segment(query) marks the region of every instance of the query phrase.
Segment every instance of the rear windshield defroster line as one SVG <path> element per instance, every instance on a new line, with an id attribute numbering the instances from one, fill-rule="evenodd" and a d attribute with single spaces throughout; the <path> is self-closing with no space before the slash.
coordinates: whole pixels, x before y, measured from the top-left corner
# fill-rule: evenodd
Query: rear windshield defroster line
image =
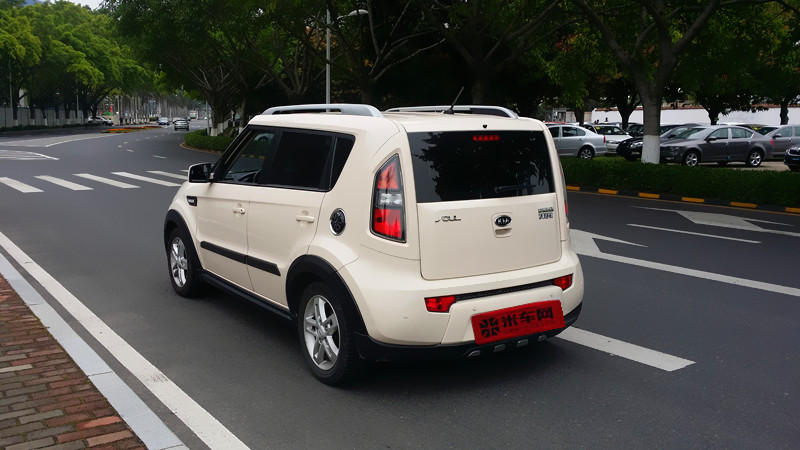
<path id="1" fill-rule="evenodd" d="M 550 193 L 555 191 L 553 170 L 545 138 L 541 131 L 482 131 L 430 132 L 408 133 L 412 158 L 417 202 L 424 203 L 512 197 Z"/>

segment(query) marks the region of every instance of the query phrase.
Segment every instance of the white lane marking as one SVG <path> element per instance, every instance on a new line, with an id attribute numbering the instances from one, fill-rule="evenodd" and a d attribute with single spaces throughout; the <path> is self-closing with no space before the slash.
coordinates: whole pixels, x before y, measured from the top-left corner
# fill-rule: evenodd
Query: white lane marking
<path id="1" fill-rule="evenodd" d="M 151 155 L 155 158 L 162 159 L 167 159 L 166 157 L 157 155 Z"/>
<path id="2" fill-rule="evenodd" d="M 73 174 L 76 176 L 88 179 L 102 183 L 110 185 L 121 188 L 139 188 L 139 186 L 134 185 L 102 177 L 84 173 L 79 174 Z"/>
<path id="3" fill-rule="evenodd" d="M 0 183 L 4 184 L 14 189 L 23 193 L 28 193 L 43 192 L 42 190 L 10 178 L 4 177 L 0 177 Z"/>
<path id="4" fill-rule="evenodd" d="M 749 243 L 760 244 L 762 241 L 758 241 L 743 239 L 708 234 L 671 229 L 637 224 L 626 224 L 629 226 L 670 232 L 692 235 L 711 238 L 719 239 L 736 241 L 740 242 Z"/>
<path id="5" fill-rule="evenodd" d="M 695 362 L 611 338 L 580 329 L 570 327 L 560 333 L 557 337 L 574 343 L 582 345 L 614 355 L 657 368 L 666 371 L 674 371 L 695 363 Z"/>
<path id="6" fill-rule="evenodd" d="M 595 252 L 600 253 L 599 248 L 595 242 L 595 239 L 618 243 L 622 243 L 635 246 L 646 247 L 646 246 L 608 237 L 574 229 L 570 232 L 572 244 L 576 250 L 580 249 L 585 252 Z"/>
<path id="7" fill-rule="evenodd" d="M 0 256 L 0 271 L 30 309 L 70 356 L 94 385 L 105 397 L 148 448 L 159 449 L 182 449 L 187 448 L 177 437 L 133 391 L 119 377 L 41 296 L 1 253 Z M 26 366 L 12 366 L 16 370 L 23 370 Z M 0 240 L 0 246 L 7 244 Z M 8 370 L 3 368 L 0 372 Z M 7 251 L 11 247 L 5 247 Z"/>
<path id="8" fill-rule="evenodd" d="M 181 174 L 177 174 L 161 171 L 148 171 L 148 173 L 170 177 L 186 181 L 187 177 L 188 176 Z"/>
<path id="9" fill-rule="evenodd" d="M 36 176 L 36 178 L 46 181 L 71 190 L 78 191 L 93 190 L 92 188 L 58 178 L 50 176 L 43 175 L 41 176 Z"/>
<path id="10" fill-rule="evenodd" d="M 146 387 L 202 440 L 211 448 L 238 449 L 247 449 L 248 447 L 161 372 L 118 335 L 53 277 L 37 264 L 0 231 L 0 245 L 35 279 L 102 345 Z"/>
<path id="11" fill-rule="evenodd" d="M 639 208 L 679 213 L 678 214 L 696 224 L 758 232 L 784 235 L 796 237 L 800 237 L 800 233 L 780 230 L 766 229 L 751 222 L 758 222 L 791 227 L 794 225 L 778 222 L 773 222 L 764 220 L 754 219 L 716 213 L 710 213 L 680 210 L 648 207 L 641 207 Z"/>
<path id="12" fill-rule="evenodd" d="M 5 150 L 0 150 L 0 159 L 11 160 L 58 160 L 59 158 L 49 156 L 38 153 L 25 151 Z"/>
<path id="13" fill-rule="evenodd" d="M 23 140 L 3 142 L 3 145 L 8 146 L 37 147 L 41 147 L 45 148 L 66 143 L 90 139 L 104 138 L 113 136 L 113 134 L 87 134 L 83 135 L 78 135 L 66 137 L 62 136 L 56 137 L 38 138 Z"/>
<path id="14" fill-rule="evenodd" d="M 598 236 L 587 232 L 573 229 L 571 235 L 579 238 L 573 240 L 573 246 L 578 254 L 616 262 L 678 274 L 740 286 L 793 296 L 800 297 L 800 289 L 787 286 L 778 285 L 730 276 L 670 265 L 610 254 L 601 252 L 593 242 L 589 245 L 585 245 L 585 241 L 591 241 L 590 236 Z"/>
<path id="15" fill-rule="evenodd" d="M 165 186 L 179 187 L 181 185 L 174 183 L 165 181 L 148 177 L 137 175 L 125 172 L 111 172 L 115 175 L 121 176 L 138 180 L 148 182 Z"/>

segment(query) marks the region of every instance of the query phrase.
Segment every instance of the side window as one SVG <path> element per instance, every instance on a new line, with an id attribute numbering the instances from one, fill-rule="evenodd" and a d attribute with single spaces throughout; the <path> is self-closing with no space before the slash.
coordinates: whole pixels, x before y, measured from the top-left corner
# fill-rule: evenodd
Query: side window
<path id="1" fill-rule="evenodd" d="M 791 138 L 792 136 L 792 127 L 786 127 L 779 129 L 779 131 L 775 134 L 779 134 L 784 138 Z"/>
<path id="2" fill-rule="evenodd" d="M 585 131 L 579 128 L 573 127 L 562 127 L 563 136 L 566 137 L 571 137 L 582 136 L 586 135 Z"/>
<path id="3" fill-rule="evenodd" d="M 222 180 L 228 182 L 248 184 L 254 184 L 259 177 L 266 160 L 270 162 L 276 141 L 274 132 L 268 131 L 261 132 L 255 131 L 245 139 L 225 171 Z"/>
<path id="4" fill-rule="evenodd" d="M 327 189 L 331 179 L 324 175 L 330 174 L 330 167 L 335 137 L 329 134 L 321 134 L 306 132 L 284 131 L 280 138 L 274 158 L 265 178 L 260 178 L 264 184 L 283 187 L 307 189 Z"/>
<path id="5" fill-rule="evenodd" d="M 794 129 L 794 136 L 796 137 L 800 137 L 800 126 L 795 126 Z"/>
<path id="6" fill-rule="evenodd" d="M 752 134 L 746 130 L 737 128 L 732 128 L 731 131 L 731 137 L 734 139 L 750 138 Z"/>
<path id="7" fill-rule="evenodd" d="M 561 127 L 548 127 L 548 130 L 553 138 L 558 138 L 559 136 L 559 128 Z"/>
<path id="8" fill-rule="evenodd" d="M 726 128 L 722 128 L 724 129 L 718 129 L 708 136 L 710 137 L 720 139 L 728 139 L 728 129 Z"/>

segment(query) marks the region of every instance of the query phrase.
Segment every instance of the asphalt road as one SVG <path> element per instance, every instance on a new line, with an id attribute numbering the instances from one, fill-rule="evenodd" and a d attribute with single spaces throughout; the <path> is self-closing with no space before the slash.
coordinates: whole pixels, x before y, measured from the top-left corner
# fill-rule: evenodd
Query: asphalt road
<path id="1" fill-rule="evenodd" d="M 165 128 L 122 135 L 87 134 L 0 137 L 0 231 L 212 418 L 194 413 L 176 414 L 172 394 L 153 394 L 154 380 L 141 375 L 142 367 L 120 364 L 109 349 L 41 288 L 43 295 L 190 448 L 223 447 L 207 430 L 227 430 L 247 448 L 330 448 L 643 448 L 758 448 L 795 447 L 800 440 L 800 403 L 797 388 L 800 372 L 797 344 L 800 340 L 800 278 L 796 277 L 800 236 L 800 216 L 578 193 L 569 193 L 570 221 L 586 279 L 584 308 L 575 333 L 517 351 L 472 360 L 371 365 L 358 385 L 333 389 L 314 380 L 303 363 L 293 327 L 263 311 L 212 290 L 202 299 L 184 299 L 171 292 L 160 231 L 167 206 L 189 164 L 213 160 L 215 156 L 179 148 L 183 132 Z M 664 369 L 658 366 L 678 359 L 679 364 Z"/>

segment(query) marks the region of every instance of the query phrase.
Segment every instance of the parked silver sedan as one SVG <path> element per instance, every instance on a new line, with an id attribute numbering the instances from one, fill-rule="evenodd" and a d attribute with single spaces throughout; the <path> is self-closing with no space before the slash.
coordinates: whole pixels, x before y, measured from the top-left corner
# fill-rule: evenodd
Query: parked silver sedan
<path id="1" fill-rule="evenodd" d="M 577 125 L 548 123 L 547 126 L 554 140 L 558 155 L 561 157 L 570 156 L 576 156 L 582 159 L 589 160 L 596 156 L 601 156 L 607 154 L 606 141 L 605 136 L 601 135 Z"/>

